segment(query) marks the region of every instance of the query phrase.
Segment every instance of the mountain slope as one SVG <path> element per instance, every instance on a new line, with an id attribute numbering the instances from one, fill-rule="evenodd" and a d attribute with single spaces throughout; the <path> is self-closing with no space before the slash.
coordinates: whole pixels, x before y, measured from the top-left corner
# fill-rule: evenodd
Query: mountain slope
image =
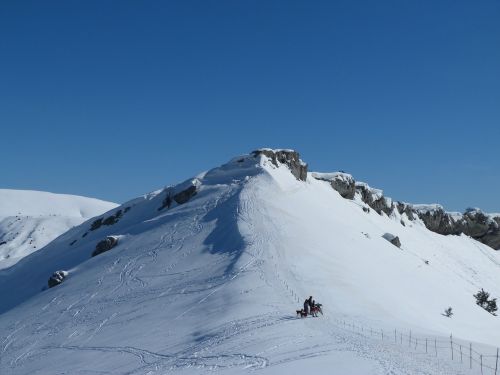
<path id="1" fill-rule="evenodd" d="M 95 199 L 77 196 L 35 191 L 0 189 L 0 269 L 11 266 L 27 255 L 41 248 L 58 236 L 73 227 L 80 224 L 87 219 L 100 214 L 113 208 L 116 204 Z"/>
<path id="2" fill-rule="evenodd" d="M 186 182 L 141 197 L 68 231 L 49 245 L 19 262 L 16 266 L 0 272 L 0 364 L 6 374 L 83 373 L 144 374 L 259 371 L 270 373 L 337 370 L 343 374 L 453 374 L 466 373 L 452 363 L 410 353 L 405 349 L 345 331 L 337 322 L 344 319 L 387 330 L 400 329 L 448 337 L 451 331 L 455 337 L 491 345 L 498 345 L 499 320 L 477 306 L 472 296 L 480 287 L 500 296 L 500 255 L 483 244 L 464 236 L 444 236 L 431 232 L 418 219 L 401 225 L 400 220 L 366 210 L 363 201 L 343 199 L 327 182 L 308 177 L 305 181 L 290 172 L 286 160 L 256 154 L 242 156 Z M 325 316 L 317 319 L 295 319 L 295 310 L 311 294 L 325 306 Z M 61 285 L 42 291 L 50 275 L 60 269 L 70 273 Z M 119 242 L 114 248 L 91 258 L 97 244 L 110 235 Z M 381 236 L 388 232 L 396 234 L 403 243 L 400 250 Z M 450 305 L 456 313 L 451 320 L 440 315 Z"/>

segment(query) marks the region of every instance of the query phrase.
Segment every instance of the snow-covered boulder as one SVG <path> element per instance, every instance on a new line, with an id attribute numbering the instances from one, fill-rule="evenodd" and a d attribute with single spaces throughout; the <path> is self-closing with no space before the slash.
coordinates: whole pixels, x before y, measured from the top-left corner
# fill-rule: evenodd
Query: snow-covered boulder
<path id="1" fill-rule="evenodd" d="M 293 175 L 299 180 L 306 181 L 308 168 L 307 163 L 303 162 L 300 158 L 299 153 L 293 150 L 283 149 L 279 149 L 275 150 L 266 148 L 262 148 L 254 151 L 251 154 L 255 157 L 261 155 L 267 156 L 276 167 L 282 164 L 286 165 L 290 170 Z"/>
<path id="2" fill-rule="evenodd" d="M 48 280 L 48 287 L 51 288 L 60 284 L 61 284 L 68 275 L 68 272 L 63 270 L 59 270 L 59 271 L 54 272 Z"/>
<path id="3" fill-rule="evenodd" d="M 108 236 L 103 240 L 97 243 L 95 250 L 92 253 L 92 257 L 93 257 L 102 253 L 110 250 L 115 247 L 118 243 L 119 238 L 117 237 L 119 236 Z"/>
<path id="4" fill-rule="evenodd" d="M 394 235 L 390 233 L 385 233 L 382 237 L 388 241 L 395 246 L 399 248 L 401 247 L 401 243 L 399 237 Z"/>
<path id="5" fill-rule="evenodd" d="M 343 198 L 349 199 L 353 199 L 356 191 L 354 178 L 349 174 L 343 172 L 325 173 L 321 173 L 313 172 L 312 175 L 315 179 L 329 182 L 333 189 L 337 191 Z"/>

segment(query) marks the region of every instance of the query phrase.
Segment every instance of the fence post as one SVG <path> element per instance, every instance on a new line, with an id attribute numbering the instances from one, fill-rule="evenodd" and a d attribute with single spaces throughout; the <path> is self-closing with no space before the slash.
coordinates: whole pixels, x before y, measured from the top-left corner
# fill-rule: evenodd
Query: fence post
<path id="1" fill-rule="evenodd" d="M 383 331 L 381 328 L 381 335 L 383 341 L 384 338 Z"/>
<path id="2" fill-rule="evenodd" d="M 401 341 L 401 346 L 403 343 L 403 334 L 401 331 L 400 337 Z"/>
<path id="3" fill-rule="evenodd" d="M 480 360 L 481 374 L 483 374 L 482 359 L 482 357 L 484 356 L 480 355 Z"/>
<path id="4" fill-rule="evenodd" d="M 499 352 L 499 348 L 497 348 L 496 359 L 495 371 L 495 375 L 497 375 L 498 364 Z"/>
<path id="5" fill-rule="evenodd" d="M 469 353 L 471 354 L 469 354 L 470 360 L 470 369 L 472 369 L 472 343 L 470 343 Z"/>
<path id="6" fill-rule="evenodd" d="M 416 351 L 418 343 L 418 339 L 414 339 L 416 340 L 415 349 Z"/>
<path id="7" fill-rule="evenodd" d="M 460 359 L 461 363 L 463 363 L 462 356 L 462 345 L 460 345 Z"/>
<path id="8" fill-rule="evenodd" d="M 434 344 L 435 348 L 435 352 L 437 358 L 438 355 L 437 350 L 437 343 L 435 338 L 434 342 L 435 346 Z"/>
<path id="9" fill-rule="evenodd" d="M 425 349 L 427 354 L 428 352 L 428 341 L 426 337 L 425 341 L 426 339 Z"/>
<path id="10" fill-rule="evenodd" d="M 397 332 L 395 328 L 394 332 L 395 336 L 395 343 L 397 343 Z"/>
<path id="11" fill-rule="evenodd" d="M 409 338 L 409 348 L 411 345 L 411 331 L 410 329 Z"/>
<path id="12" fill-rule="evenodd" d="M 452 335 L 450 335 L 450 342 L 451 352 L 451 356 L 452 360 L 454 359 L 453 350 L 453 346 Z"/>

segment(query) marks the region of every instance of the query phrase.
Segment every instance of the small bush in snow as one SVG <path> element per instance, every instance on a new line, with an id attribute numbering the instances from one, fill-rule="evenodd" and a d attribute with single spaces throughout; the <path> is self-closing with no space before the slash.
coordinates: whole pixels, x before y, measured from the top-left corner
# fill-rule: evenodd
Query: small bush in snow
<path id="1" fill-rule="evenodd" d="M 451 318 L 452 314 L 453 315 L 452 309 L 451 307 L 447 307 L 449 308 L 445 309 L 443 314 L 441 315 Z"/>
<path id="2" fill-rule="evenodd" d="M 489 300 L 490 294 L 482 289 L 478 292 L 478 293 L 473 295 L 476 299 L 476 304 L 480 306 L 487 311 L 492 314 L 495 315 L 497 310 L 496 298 L 490 299 Z"/>

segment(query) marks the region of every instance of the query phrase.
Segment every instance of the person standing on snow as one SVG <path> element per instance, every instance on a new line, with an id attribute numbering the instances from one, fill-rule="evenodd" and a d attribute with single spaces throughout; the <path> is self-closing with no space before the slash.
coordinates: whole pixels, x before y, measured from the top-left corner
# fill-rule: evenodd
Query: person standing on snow
<path id="1" fill-rule="evenodd" d="M 303 309 L 307 317 L 308 314 L 309 316 L 309 308 L 310 306 L 309 301 L 307 298 L 304 302 Z"/>
<path id="2" fill-rule="evenodd" d="M 309 307 L 309 309 L 312 309 L 314 306 L 313 297 L 311 296 L 310 295 L 309 299 L 307 299 Z"/>

